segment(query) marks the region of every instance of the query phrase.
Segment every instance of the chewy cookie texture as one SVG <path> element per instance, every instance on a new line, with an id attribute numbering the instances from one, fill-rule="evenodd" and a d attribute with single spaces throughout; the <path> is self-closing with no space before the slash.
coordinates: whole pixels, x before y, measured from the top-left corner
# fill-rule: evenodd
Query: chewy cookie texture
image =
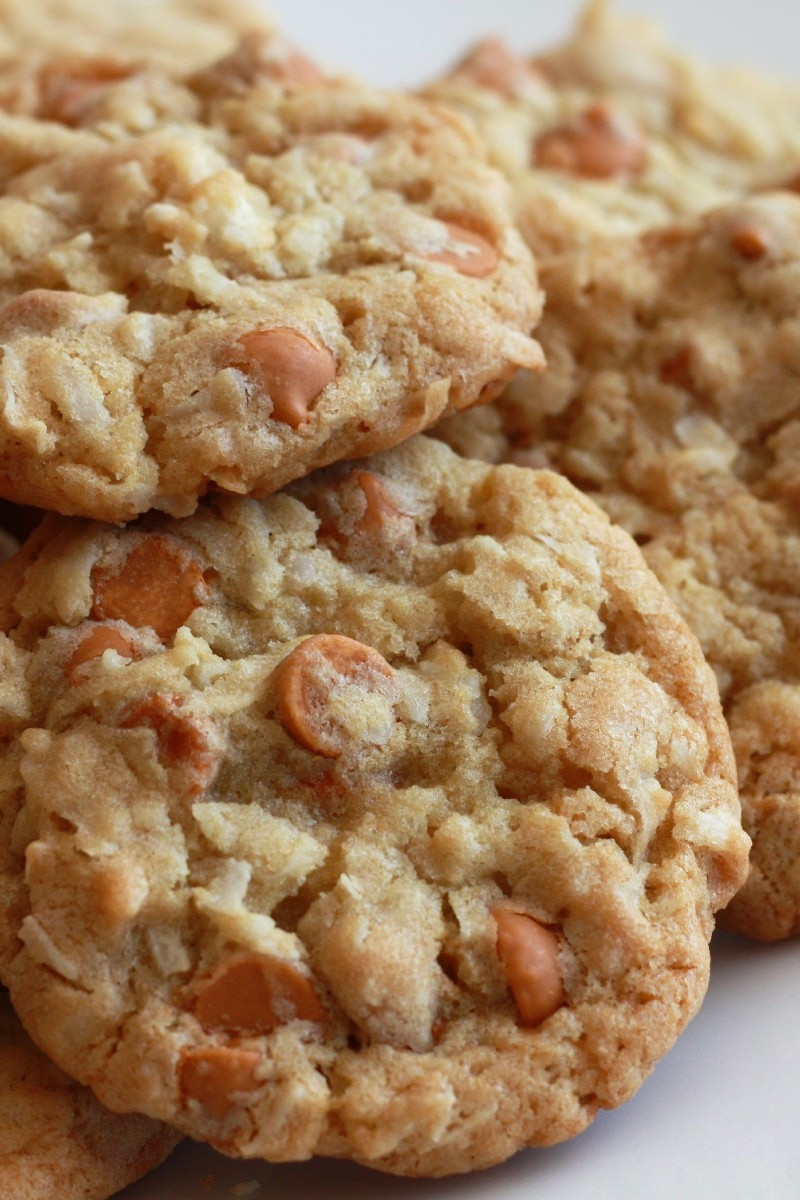
<path id="1" fill-rule="evenodd" d="M 445 423 L 441 435 L 465 453 L 494 461 L 508 460 L 562 471 L 638 540 L 645 557 L 696 634 L 716 674 L 737 757 L 744 823 L 754 842 L 748 883 L 721 917 L 726 926 L 766 940 L 800 933 L 800 403 L 796 381 L 800 367 L 800 197 L 777 193 L 726 207 L 693 223 L 601 245 L 550 263 L 543 274 L 549 305 L 541 336 L 550 367 L 542 385 L 522 374 L 495 405 L 470 418 Z"/>
<path id="2" fill-rule="evenodd" d="M 562 46 L 526 59 L 500 41 L 490 40 L 477 45 L 447 76 L 428 87 L 427 94 L 456 108 L 473 122 L 491 158 L 512 182 L 517 219 L 528 243 L 542 257 L 615 236 L 633 234 L 771 187 L 796 185 L 800 167 L 800 87 L 741 69 L 712 66 L 681 53 L 648 21 L 618 13 L 606 0 L 590 2 L 574 33 Z"/>
<path id="3" fill-rule="evenodd" d="M 459 117 L 410 97 L 324 79 L 304 58 L 255 35 L 225 62 L 175 85 L 150 71 L 65 92 L 70 104 L 43 117 L 11 113 L 0 124 L 0 150 L 7 176 L 0 204 L 0 333 L 3 343 L 0 487 L 8 498 L 59 511 L 121 521 L 154 507 L 185 516 L 208 488 L 263 495 L 325 463 L 382 449 L 483 398 L 519 368 L 541 368 L 541 352 L 530 335 L 543 303 L 528 252 L 510 220 L 504 182 L 485 162 L 474 134 Z"/>
<path id="4" fill-rule="evenodd" d="M 0 1195 L 12 1200 L 46 1200 L 64 1196 L 69 1200 L 102 1200 L 148 1172 L 167 1156 L 179 1138 L 175 1132 L 146 1118 L 116 1115 L 105 1111 L 89 1090 L 65 1076 L 30 1042 L 16 1018 L 6 995 L 0 992 Z"/>
<path id="5" fill-rule="evenodd" d="M 712 914 L 740 886 L 747 866 L 729 742 L 711 674 L 696 644 L 627 535 L 558 475 L 464 461 L 437 442 L 419 438 L 365 462 L 332 468 L 265 500 L 214 497 L 181 522 L 152 514 L 126 529 L 52 517 L 2 570 L 3 700 L 2 975 L 27 1026 L 53 1057 L 112 1107 L 142 1110 L 230 1153 L 281 1160 L 331 1154 L 404 1174 L 439 1174 L 490 1165 L 527 1144 L 549 1144 L 581 1131 L 600 1107 L 615 1107 L 633 1093 L 697 1009 L 706 987 Z"/>

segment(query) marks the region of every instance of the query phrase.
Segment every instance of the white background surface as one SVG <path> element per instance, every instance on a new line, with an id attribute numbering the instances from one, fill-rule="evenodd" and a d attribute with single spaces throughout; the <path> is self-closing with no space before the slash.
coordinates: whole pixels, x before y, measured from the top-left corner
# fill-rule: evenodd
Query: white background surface
<path id="1" fill-rule="evenodd" d="M 396 1179 L 344 1163 L 324 1161 L 285 1166 L 229 1161 L 209 1150 L 185 1144 L 163 1168 L 123 1194 L 131 1200 L 354 1200 L 800 1200 L 800 940 L 768 948 L 721 935 L 714 941 L 712 985 L 702 1012 L 634 1099 L 615 1113 L 601 1114 L 586 1134 L 558 1148 L 525 1151 L 503 1166 L 479 1174 L 436 1181 Z M 357 73 L 379 85 L 411 85 L 438 74 L 473 39 L 490 31 L 504 34 L 516 48 L 533 50 L 565 34 L 579 6 L 572 0 L 399 0 L 273 0 L 271 7 L 285 32 L 326 66 Z M 720 61 L 746 62 L 800 79 L 800 0 L 637 0 L 635 11 L 658 17 L 682 46 Z"/>

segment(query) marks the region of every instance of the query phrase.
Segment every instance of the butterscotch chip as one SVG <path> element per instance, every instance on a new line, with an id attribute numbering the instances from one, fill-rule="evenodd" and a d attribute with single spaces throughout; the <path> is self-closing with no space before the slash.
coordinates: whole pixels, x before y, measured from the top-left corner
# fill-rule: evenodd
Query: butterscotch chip
<path id="1" fill-rule="evenodd" d="M 93 599 L 92 616 L 102 619 L 123 621 L 133 626 L 152 628 L 160 638 L 170 639 L 203 599 L 205 583 L 201 564 L 177 540 L 155 535 L 138 539 L 118 566 L 95 565 L 92 577 Z"/>
<path id="2" fill-rule="evenodd" d="M 747 259 L 754 260 L 762 257 L 768 250 L 767 244 L 761 231 L 755 226 L 745 226 L 735 230 L 731 235 L 731 244 L 737 252 Z"/>
<path id="3" fill-rule="evenodd" d="M 254 34 L 218 63 L 183 78 L 122 58 L 54 58 L 31 79 L 7 83 L 0 139 L 0 339 L 4 348 L 0 371 L 0 493 L 52 510 L 113 521 L 130 520 L 153 507 L 183 517 L 208 490 L 264 495 L 322 465 L 388 447 L 481 398 L 486 388 L 520 368 L 541 369 L 544 360 L 532 335 L 543 305 L 533 263 L 512 221 L 506 184 L 488 164 L 473 132 L 456 115 L 418 99 L 327 79 L 278 37 Z"/>
<path id="4" fill-rule="evenodd" d="M 383 656 L 369 646 L 338 634 L 318 634 L 301 643 L 278 666 L 274 679 L 280 718 L 287 731 L 305 748 L 325 757 L 338 758 L 353 739 L 354 729 L 340 709 L 348 709 L 360 699 L 368 707 L 371 702 L 383 700 L 389 704 L 399 699 L 400 693 L 393 670 Z"/>
<path id="5" fill-rule="evenodd" d="M 527 58 L 494 39 L 478 44 L 443 78 L 425 90 L 427 94 L 454 107 L 472 121 L 492 160 L 511 181 L 518 223 L 532 249 L 542 258 L 612 236 L 631 235 L 766 189 L 790 187 L 800 165 L 800 87 L 746 71 L 703 64 L 672 46 L 655 25 L 620 13 L 604 0 L 589 3 L 566 43 Z"/>
<path id="6" fill-rule="evenodd" d="M 245 954 L 232 958 L 228 958 L 207 978 L 198 982 L 192 1010 L 205 1029 L 223 1029 L 233 1033 L 268 1033 L 289 1019 L 307 1020 L 317 1022 L 325 1020 L 325 1011 L 320 1003 L 310 979 L 287 960 Z"/>
<path id="7" fill-rule="evenodd" d="M 223 1119 L 236 1104 L 237 1098 L 256 1089 L 259 1057 L 255 1052 L 226 1046 L 189 1049 L 182 1056 L 180 1070 L 180 1082 L 184 1103 L 194 1102 L 219 1119 Z"/>
<path id="8" fill-rule="evenodd" d="M 636 175 L 644 169 L 646 160 L 644 139 L 637 125 L 614 112 L 607 104 L 593 104 L 572 120 L 541 135 L 533 147 L 535 166 L 559 170 L 582 178 L 603 179 Z"/>
<path id="9" fill-rule="evenodd" d="M 89 1091 L 61 1072 L 33 1045 L 18 1022 L 5 993 L 0 993 L 0 1194 L 13 1200 L 52 1200 L 56 1196 L 103 1200 L 148 1172 L 167 1156 L 178 1140 L 177 1133 L 142 1116 L 117 1115 L 105 1110 Z"/>
<path id="10" fill-rule="evenodd" d="M 71 682 L 78 682 L 81 677 L 81 667 L 99 657 L 108 650 L 112 650 L 123 658 L 134 658 L 136 653 L 133 641 L 118 629 L 109 625 L 89 624 L 65 668 L 66 673 Z"/>
<path id="11" fill-rule="evenodd" d="M 496 1163 L 522 1146 L 568 1138 L 632 1093 L 696 1011 L 706 987 L 712 914 L 742 882 L 746 867 L 730 745 L 712 677 L 694 641 L 629 538 L 556 474 L 466 462 L 435 441 L 418 438 L 380 456 L 328 469 L 265 500 L 208 498 L 183 521 L 154 516 L 125 529 L 55 518 L 0 573 L 0 612 L 7 612 L 0 704 L 7 732 L 0 816 L 15 836 L 0 841 L 0 971 L 37 1040 L 111 1104 L 146 1111 L 234 1154 L 284 1161 L 333 1154 L 401 1174 L 443 1174 Z M 204 570 L 208 588 L 169 645 L 137 628 L 141 657 L 98 656 L 75 689 L 62 671 L 92 607 L 96 563 L 121 563 L 143 538 L 176 541 Z"/>
<path id="12" fill-rule="evenodd" d="M 235 363 L 237 354 L 245 360 L 247 367 L 255 372 L 273 400 L 273 419 L 287 423 L 294 429 L 311 421 L 311 406 L 321 393 L 336 377 L 336 363 L 329 350 L 291 329 L 277 328 L 244 333 L 238 338 L 232 356 Z"/>
<path id="13" fill-rule="evenodd" d="M 533 456 L 572 479 L 640 542 L 647 559 L 698 638 L 716 674 L 737 757 L 745 826 L 754 841 L 749 881 L 720 919 L 727 927 L 768 941 L 800 933 L 800 746 L 795 733 L 800 690 L 800 373 L 800 198 L 787 192 L 732 205 L 698 220 L 636 239 L 615 241 L 551 263 L 544 275 L 550 306 L 541 337 L 551 366 L 545 383 L 520 375 L 493 407 L 446 423 L 441 435 L 466 454 L 496 461 L 526 462 Z"/>
<path id="14" fill-rule="evenodd" d="M 530 917 L 504 908 L 497 908 L 492 912 L 497 928 L 497 952 L 505 970 L 508 983 L 518 1009 L 521 1025 L 537 1026 L 559 1008 L 564 1001 L 563 981 L 558 960 L 558 941 L 552 932 Z"/>
<path id="15" fill-rule="evenodd" d="M 497 38 L 487 38 L 474 46 L 464 57 L 454 70 L 452 75 L 469 84 L 475 84 L 491 89 L 504 96 L 515 96 L 526 91 L 539 92 L 543 90 L 544 79 L 534 66 L 513 51 L 505 42 Z"/>
<path id="16" fill-rule="evenodd" d="M 424 255 L 432 262 L 438 262 L 454 268 L 462 275 L 484 278 L 489 275 L 496 269 L 498 262 L 498 252 L 489 240 L 481 235 L 452 221 L 445 221 L 444 226 L 446 241 L 443 248 Z"/>
<path id="17" fill-rule="evenodd" d="M 221 738 L 214 720 L 185 708 L 183 695 L 166 695 L 157 692 L 142 698 L 120 714 L 120 726 L 126 729 L 146 727 L 154 731 L 160 760 L 169 773 L 174 793 L 191 797 L 204 791 L 212 782 L 220 765 L 222 754 Z"/>
<path id="18" fill-rule="evenodd" d="M 392 529 L 401 521 L 404 515 L 389 495 L 381 478 L 370 471 L 361 471 L 354 477 L 364 496 L 365 503 L 364 512 L 354 528 L 369 535 L 379 535 L 389 531 L 390 538 Z"/>

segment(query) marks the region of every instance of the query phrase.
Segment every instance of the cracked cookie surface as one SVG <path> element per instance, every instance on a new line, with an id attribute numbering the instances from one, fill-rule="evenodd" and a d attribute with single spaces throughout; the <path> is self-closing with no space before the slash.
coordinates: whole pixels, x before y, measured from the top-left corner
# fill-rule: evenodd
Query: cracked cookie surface
<path id="1" fill-rule="evenodd" d="M 126 530 L 52 517 L 2 570 L 3 727 L 11 739 L 3 761 L 2 974 L 29 1029 L 109 1105 L 149 1112 L 230 1153 L 284 1161 L 323 1153 L 410 1176 L 464 1171 L 500 1161 L 524 1145 L 551 1143 L 580 1132 L 597 1112 L 629 1098 L 696 1011 L 706 988 L 712 914 L 742 882 L 746 864 L 730 746 L 713 679 L 697 645 L 628 537 L 555 474 L 465 462 L 436 441 L 418 438 L 362 463 L 336 466 L 265 500 L 216 497 L 181 522 L 151 514 Z"/>
<path id="2" fill-rule="evenodd" d="M 737 757 L 745 826 L 754 840 L 749 881 L 720 919 L 737 931 L 768 940 L 800 933 L 800 747 L 797 718 L 800 707 L 800 404 L 796 382 L 800 368 L 800 198 L 778 193 L 718 210 L 698 221 L 629 241 L 621 240 L 553 262 L 543 276 L 550 303 L 541 335 L 550 367 L 541 387 L 523 373 L 492 408 L 444 423 L 442 436 L 463 453 L 492 461 L 513 461 L 562 471 L 640 542 L 649 563 L 699 639 L 717 678 Z"/>
<path id="3" fill-rule="evenodd" d="M 481 43 L 443 79 L 427 88 L 427 94 L 456 108 L 473 121 L 490 156 L 512 182 L 518 223 L 530 246 L 542 257 L 612 236 L 627 235 L 698 213 L 768 187 L 795 186 L 800 168 L 800 87 L 745 70 L 708 65 L 678 52 L 650 22 L 619 14 L 603 0 L 589 5 L 574 33 L 561 47 L 526 59 L 496 40 Z"/>
<path id="4" fill-rule="evenodd" d="M 265 495 L 318 466 L 391 446 L 452 410 L 469 406 L 519 367 L 537 368 L 542 356 L 530 333 L 540 314 L 541 297 L 529 255 L 509 218 L 505 182 L 486 165 L 474 135 L 458 117 L 412 98 L 314 78 L 285 44 L 253 37 L 223 62 L 175 85 L 150 73 L 92 88 L 76 123 L 9 114 L 0 123 L 0 166 L 7 175 L 0 205 L 0 377 L 5 400 L 0 415 L 0 492 L 22 503 L 108 520 L 127 520 L 152 507 L 186 516 L 208 488 Z"/>
<path id="5" fill-rule="evenodd" d="M 90 1091 L 67 1077 L 33 1046 L 18 1021 L 5 994 L 0 992 L 0 1194 L 15 1200 L 53 1200 L 54 1195 L 74 1200 L 103 1200 L 148 1172 L 164 1159 L 179 1139 L 176 1133 L 144 1117 L 115 1115 L 103 1109 Z"/>

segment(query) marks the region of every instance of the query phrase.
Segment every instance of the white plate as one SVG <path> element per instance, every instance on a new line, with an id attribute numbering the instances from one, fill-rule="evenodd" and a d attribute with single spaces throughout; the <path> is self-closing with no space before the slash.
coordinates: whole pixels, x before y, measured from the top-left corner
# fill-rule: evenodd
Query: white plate
<path id="1" fill-rule="evenodd" d="M 712 985 L 702 1012 L 632 1102 L 614 1113 L 601 1114 L 586 1134 L 558 1148 L 525 1151 L 503 1166 L 479 1174 L 436 1181 L 395 1179 L 348 1164 L 328 1161 L 282 1166 L 234 1161 L 186 1142 L 159 1171 L 124 1193 L 124 1200 L 364 1200 L 641 1200 L 797 1200 L 800 1195 L 800 1125 L 797 1118 L 797 1082 L 800 1078 L 800 940 L 768 948 L 719 935 L 714 942 Z M 565 33 L 580 5 L 540 0 L 403 0 L 395 4 L 371 0 L 273 0 L 271 7 L 285 32 L 323 63 L 357 73 L 378 85 L 412 85 L 437 74 L 474 38 L 490 31 L 504 34 L 520 49 L 544 46 Z M 641 0 L 623 7 L 660 18 L 681 46 L 721 61 L 743 61 L 787 75 L 799 75 L 800 5 L 792 0 Z"/>

